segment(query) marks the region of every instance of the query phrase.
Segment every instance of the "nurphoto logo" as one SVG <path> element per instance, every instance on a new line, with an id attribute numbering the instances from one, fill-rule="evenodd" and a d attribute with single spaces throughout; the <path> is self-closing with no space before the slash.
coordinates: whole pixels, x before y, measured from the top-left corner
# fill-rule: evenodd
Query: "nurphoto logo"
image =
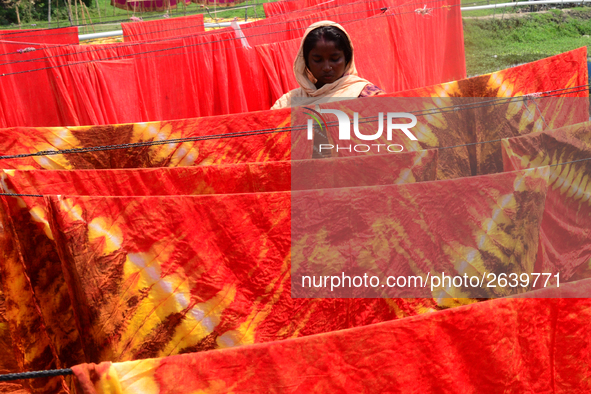
<path id="1" fill-rule="evenodd" d="M 337 116 L 339 130 L 338 135 L 338 141 L 351 141 L 351 121 L 349 117 L 345 112 L 334 109 L 321 109 L 317 105 L 315 110 L 308 107 L 303 107 L 309 111 L 304 113 L 312 118 L 307 120 L 307 140 L 314 140 L 314 121 L 319 126 L 321 133 L 325 133 L 328 128 L 326 120 L 322 114 L 331 114 Z M 417 141 L 417 138 L 408 130 L 417 124 L 417 119 L 412 113 L 390 112 L 386 113 L 386 137 L 388 141 L 392 140 L 393 130 L 400 130 L 411 140 Z M 340 150 L 347 150 L 351 152 L 351 148 L 356 152 L 369 152 L 375 146 L 379 153 L 382 146 L 389 152 L 400 152 L 404 149 L 402 145 L 396 144 L 361 144 L 342 146 L 330 144 L 319 144 L 319 152 L 336 149 L 337 153 Z M 384 130 L 384 112 L 378 112 L 378 129 L 376 133 L 372 134 L 362 134 L 359 129 L 359 113 L 353 112 L 353 133 L 359 140 L 366 141 L 375 141 L 382 137 Z M 401 119 L 403 118 L 410 119 L 410 123 L 393 123 L 394 119 Z"/>

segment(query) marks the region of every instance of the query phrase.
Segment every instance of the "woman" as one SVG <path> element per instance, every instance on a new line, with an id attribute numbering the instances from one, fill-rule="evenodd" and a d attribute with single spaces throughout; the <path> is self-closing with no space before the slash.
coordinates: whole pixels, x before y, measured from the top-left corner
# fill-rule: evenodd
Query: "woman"
<path id="1" fill-rule="evenodd" d="M 353 46 L 350 38 L 341 25 L 331 21 L 322 21 L 313 24 L 306 30 L 294 64 L 294 73 L 300 88 L 292 90 L 280 98 L 271 109 L 277 109 L 289 107 L 294 98 L 294 105 L 309 105 L 329 101 L 348 98 L 374 96 L 385 92 L 368 81 L 358 76 L 353 57 Z"/>

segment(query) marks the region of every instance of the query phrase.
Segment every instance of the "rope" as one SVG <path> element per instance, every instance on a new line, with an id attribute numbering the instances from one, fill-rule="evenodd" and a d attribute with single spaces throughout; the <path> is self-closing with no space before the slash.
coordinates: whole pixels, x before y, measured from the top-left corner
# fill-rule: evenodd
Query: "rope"
<path id="1" fill-rule="evenodd" d="M 25 379 L 48 378 L 52 377 L 61 376 L 72 375 L 73 373 L 72 369 L 60 369 L 40 371 L 19 373 L 15 373 L 0 375 L 0 381 L 8 381 Z"/>
<path id="2" fill-rule="evenodd" d="M 254 135 L 268 134 L 287 131 L 288 130 L 278 131 L 276 129 L 272 129 L 272 131 L 263 131 L 259 132 L 255 131 L 249 132 L 229 133 L 213 135 L 180 138 L 176 139 L 152 141 L 101 146 L 50 151 L 42 151 L 34 153 L 0 156 L 0 160 L 7 159 L 13 159 L 38 156 L 45 156 L 66 154 L 79 153 L 83 153 L 131 148 L 178 143 L 216 139 L 232 138 L 249 136 Z"/>

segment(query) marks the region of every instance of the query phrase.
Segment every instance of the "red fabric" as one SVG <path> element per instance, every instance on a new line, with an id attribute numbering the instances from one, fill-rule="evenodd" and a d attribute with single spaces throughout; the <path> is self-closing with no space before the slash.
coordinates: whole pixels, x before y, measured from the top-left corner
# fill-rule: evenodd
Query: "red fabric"
<path id="1" fill-rule="evenodd" d="M 0 355 L 0 374 L 4 374 L 20 372 L 17 352 L 15 352 L 13 341 L 11 335 L 10 323 L 6 314 L 5 298 L 3 292 L 0 292 L 0 345 L 4 351 Z M 10 382 L 0 382 L 0 393 L 17 393 L 21 394 L 28 393 L 25 382 L 14 381 Z M 9 249 L 5 247 L 4 243 L 0 240 L 0 245 L 3 249 L 3 253 L 10 253 Z M 18 390 L 24 390 L 21 392 Z"/>
<path id="2" fill-rule="evenodd" d="M 204 18 L 202 13 L 190 16 L 146 21 L 121 23 L 125 42 L 132 42 L 150 40 L 154 40 L 196 33 L 205 31 L 204 26 Z"/>
<path id="3" fill-rule="evenodd" d="M 2 224 L 6 230 L 0 238 L 7 246 L 4 250 L 19 250 L 20 254 L 4 254 L 1 266 L 4 271 L 3 278 L 10 278 L 10 283 L 2 283 L 8 298 L 19 302 L 11 302 L 8 315 L 13 328 L 13 333 L 19 342 L 21 368 L 28 370 L 39 369 L 50 363 L 68 365 L 86 360 L 99 360 L 110 351 L 106 348 L 94 350 L 81 345 L 84 336 L 76 328 L 87 318 L 76 313 L 79 304 L 69 294 L 71 276 L 68 270 L 62 270 L 54 238 L 49 229 L 49 214 L 42 199 L 33 197 L 11 198 L 2 198 L 2 213 L 6 212 Z M 4 170 L 1 177 L 2 190 L 20 193 L 36 190 L 41 193 L 55 194 L 69 191 L 73 194 L 158 195 L 183 193 L 194 194 L 237 193 L 236 198 L 249 192 L 290 190 L 290 162 L 270 163 L 167 169 L 81 171 L 44 171 L 24 172 Z M 339 187 L 401 183 L 434 180 L 437 151 L 415 152 L 393 156 L 387 155 L 349 159 L 329 159 L 321 162 L 316 177 L 294 186 L 298 188 Z M 373 309 L 386 318 L 418 313 L 431 305 L 430 301 L 402 301 L 398 303 L 401 310 L 395 308 L 388 312 L 383 301 L 360 301 L 358 307 L 373 315 Z M 363 179 L 362 183 L 357 180 L 358 167 L 381 168 L 381 176 Z M 331 179 L 335 167 L 349 169 L 348 176 Z M 32 325 L 39 328 L 37 337 L 29 338 L 25 333 L 26 327 Z M 249 199 L 273 198 L 278 193 L 262 193 L 258 195 L 250 194 Z M 284 232 L 290 228 L 283 223 L 278 234 L 285 242 Z M 293 162 L 294 166 L 310 167 L 314 162 Z M 289 199 L 282 199 L 282 208 L 289 208 Z M 289 215 L 276 211 L 283 220 L 289 220 Z M 128 359 L 128 355 L 121 354 L 115 359 Z M 289 297 L 284 287 L 282 298 Z M 323 313 L 334 313 L 332 307 Z M 34 339 L 34 343 L 27 344 L 28 339 Z M 309 330 L 317 330 L 313 324 Z M 329 306 L 335 302 L 327 301 Z M 344 321 L 338 324 L 349 324 Z"/>
<path id="4" fill-rule="evenodd" d="M 74 360 L 93 361 L 97 360 L 94 355 L 98 352 L 113 354 L 119 352 L 119 343 L 110 342 L 108 346 L 102 348 L 93 345 L 95 341 L 103 341 L 102 337 L 81 338 L 72 332 L 72 327 L 77 327 L 77 316 L 82 316 L 83 321 L 88 318 L 93 319 L 93 311 L 84 306 L 74 314 L 65 300 L 71 299 L 62 295 L 69 292 L 63 288 L 72 285 L 77 291 L 85 291 L 94 294 L 93 286 L 81 284 L 67 280 L 57 287 L 53 281 L 59 271 L 53 266 L 42 266 L 51 262 L 62 261 L 50 248 L 46 248 L 48 240 L 46 231 L 50 228 L 51 216 L 41 209 L 35 198 L 23 198 L 24 206 L 19 206 L 19 199 L 5 199 L 11 202 L 11 217 L 7 220 L 10 225 L 3 225 L 3 229 L 22 226 L 19 234 L 27 233 L 34 236 L 8 239 L 12 242 L 19 238 L 21 250 L 8 246 L 3 249 L 11 263 L 2 265 L 8 274 L 4 273 L 3 278 L 8 281 L 4 286 L 10 290 L 11 304 L 11 322 L 16 328 L 12 331 L 23 344 L 27 344 L 26 329 L 33 326 L 42 328 L 32 339 L 34 344 L 27 348 L 27 366 L 34 368 L 43 368 L 47 365 L 71 365 L 68 361 Z M 23 153 L 26 146 L 26 151 L 35 152 L 53 147 L 60 148 L 80 147 L 171 138 L 176 138 L 180 136 L 213 134 L 230 131 L 239 131 L 281 127 L 289 124 L 289 110 L 223 116 L 215 118 L 205 118 L 182 121 L 98 127 L 90 128 L 83 127 L 46 129 L 21 128 L 10 130 L 5 129 L 1 130 L 9 138 L 0 138 L 3 144 L 1 152 Z M 138 149 L 95 152 L 74 155 L 39 157 L 35 160 L 31 158 L 13 162 L 19 165 L 32 165 L 45 168 L 83 168 L 169 165 L 167 166 L 274 160 L 284 160 L 289 158 L 289 134 L 274 133 L 269 135 L 260 135 L 226 140 L 220 139 L 207 142 L 178 144 L 174 146 L 166 145 Z M 536 241 L 536 224 L 538 220 L 540 190 L 531 189 L 531 199 L 520 198 L 517 212 L 509 208 L 507 213 L 515 220 L 516 225 L 510 225 L 503 229 L 507 236 L 499 237 L 499 242 L 518 242 L 512 247 L 500 248 L 525 257 L 521 260 L 531 263 L 531 256 Z M 494 203 L 494 197 L 498 191 L 509 191 L 522 183 L 509 180 L 509 175 L 501 174 L 493 177 L 473 178 L 438 184 L 442 190 L 438 193 L 433 193 L 433 187 L 412 185 L 418 190 L 424 188 L 424 194 L 420 201 L 432 201 L 431 207 L 444 202 L 437 200 L 451 184 L 458 188 L 455 194 L 470 198 L 478 199 L 481 203 L 489 197 Z M 138 221 L 133 223 L 133 228 L 126 240 L 133 239 L 137 235 L 146 232 L 146 226 L 142 225 L 141 216 L 150 214 L 152 203 L 145 199 L 147 205 L 139 207 L 125 203 L 112 205 L 111 199 L 94 199 L 109 209 L 91 209 L 91 205 L 86 205 L 83 212 L 79 208 L 54 204 L 55 208 L 61 212 L 60 221 L 76 220 L 81 211 L 98 220 L 105 217 L 119 218 L 117 213 L 129 208 L 138 214 L 128 214 L 127 210 L 123 218 Z M 386 307 L 379 303 L 361 306 L 354 313 L 363 314 L 363 319 L 356 320 L 353 324 L 364 324 L 398 316 L 413 315 L 433 306 L 427 303 L 397 304 L 390 316 L 385 313 Z M 149 339 L 145 347 L 130 342 L 129 354 L 122 351 L 117 354 L 138 357 L 171 353 L 157 353 L 166 345 L 167 331 L 167 324 L 159 327 Z M 79 227 L 65 224 L 60 232 L 69 237 L 78 237 L 75 242 L 60 244 L 65 248 L 87 248 L 89 242 L 86 233 L 86 223 L 82 223 Z M 334 329 L 343 321 L 335 322 L 332 328 L 326 318 L 318 318 L 325 326 L 319 328 L 319 323 L 314 321 L 315 316 L 327 316 L 338 308 L 349 304 L 337 304 L 311 317 L 310 325 L 300 332 L 304 334 L 318 332 L 313 330 Z M 233 198 L 240 199 L 239 195 L 227 196 L 203 196 L 221 199 L 218 203 L 204 203 L 203 212 L 209 211 L 209 207 L 217 207 L 215 211 L 221 214 L 231 212 L 234 216 L 238 211 L 228 207 L 235 207 Z M 153 225 L 157 220 L 148 221 L 151 225 L 147 226 L 150 231 L 181 231 L 182 227 L 173 219 L 179 217 L 178 204 L 171 203 L 175 210 L 170 216 L 171 225 L 167 227 Z M 466 214 L 469 210 L 461 200 L 455 204 L 456 209 L 442 209 L 427 217 L 437 217 L 441 211 L 446 215 L 455 215 L 466 222 L 470 219 Z M 446 217 L 438 218 L 432 224 L 438 229 L 435 233 L 446 239 L 465 239 L 462 234 L 446 230 L 445 226 L 451 224 L 439 221 Z M 267 209 L 274 208 L 264 204 L 266 198 L 277 197 L 280 193 L 267 193 L 275 196 L 261 196 L 261 200 L 253 197 L 244 204 L 238 204 L 237 209 L 253 210 L 260 204 Z M 194 349 L 199 350 L 210 349 L 220 344 L 227 344 L 226 339 L 237 339 L 229 334 L 225 336 L 220 332 L 222 340 L 218 341 L 207 338 Z M 74 257 L 70 260 L 76 262 L 78 269 L 86 269 L 88 260 L 83 260 L 87 249 L 77 251 L 72 249 Z M 256 340 L 271 338 L 273 328 L 267 325 Z M 22 317 L 14 310 L 17 305 L 27 305 L 27 311 L 35 311 Z M 281 245 L 281 227 L 273 227 L 273 231 L 278 231 L 269 235 L 278 241 L 277 245 Z M 224 230 L 228 229 L 225 220 L 208 217 L 215 226 L 221 226 Z M 102 244 L 107 245 L 107 237 L 98 237 L 92 246 L 100 249 Z M 281 210 L 271 210 L 267 216 L 282 221 Z M 162 215 L 163 206 L 158 206 L 154 213 L 155 217 L 168 219 L 167 215 Z M 417 249 L 407 245 L 402 246 L 407 253 L 417 253 Z M 376 197 L 375 188 L 366 188 L 372 191 L 364 199 Z M 478 186 L 492 186 L 487 193 L 479 194 L 483 189 Z M 410 191 L 416 189 L 406 188 L 407 192 L 404 196 L 416 196 Z M 450 249 L 454 257 L 458 253 L 455 247 Z M 528 245 L 527 250 L 519 249 L 518 245 Z M 474 193 L 467 197 L 464 190 L 470 190 Z M 492 212 L 498 206 L 493 203 L 490 207 Z M 465 249 L 466 256 L 471 256 L 471 250 Z M 522 131 L 532 131 L 526 124 Z M 241 223 L 232 223 L 228 226 L 241 226 Z M 75 301 L 79 299 L 84 301 L 84 297 L 72 297 Z M 80 278 L 95 277 L 79 274 Z M 191 221 L 190 215 L 181 219 Z M 258 223 L 259 216 L 255 216 L 253 221 Z M 26 266 L 24 261 L 36 263 Z M 256 239 L 249 244 L 258 245 Z M 408 223 L 413 230 L 416 224 Z M 43 327 L 51 327 L 51 330 L 43 330 Z M 540 179 L 531 179 L 535 184 Z M 381 311 L 378 317 L 374 311 Z M 56 299 L 64 301 L 56 304 Z M 105 256 L 97 256 L 96 259 L 101 259 Z M 52 254 L 53 258 L 44 258 Z M 84 201 L 84 196 L 77 201 Z M 396 308 L 403 308 L 402 313 Z M 84 346 L 78 344 L 83 340 Z M 210 223 L 205 220 L 199 223 Z M 224 245 L 224 242 L 215 242 L 219 244 Z M 98 278 L 104 277 L 97 273 Z M 528 187 L 533 187 L 530 181 Z M 411 203 L 406 205 L 411 209 Z M 470 237 L 471 242 L 477 242 Z M 194 241 L 191 245 L 200 243 Z M 55 383 L 57 388 L 61 383 Z M 41 242 L 43 236 L 46 240 Z"/>
<path id="5" fill-rule="evenodd" d="M 50 338 L 48 329 L 40 314 L 33 290 L 22 265 L 9 263 L 18 260 L 17 249 L 14 239 L 9 236 L 10 228 L 7 215 L 4 209 L 0 208 L 0 246 L 2 261 L 0 265 L 0 275 L 2 279 L 2 298 L 8 300 L 4 304 L 2 319 L 8 323 L 10 342 L 6 337 L 2 338 L 2 342 L 10 344 L 12 348 L 5 348 L 4 356 L 0 359 L 4 368 L 11 367 L 10 373 L 60 368 L 63 366 L 56 356 L 56 349 Z M 65 383 L 63 376 L 58 378 L 43 380 L 35 379 L 28 381 L 16 381 L 12 384 L 0 384 L 0 389 L 18 389 L 19 382 L 30 393 L 64 393 Z M 12 360 L 10 364 L 5 359 Z M 4 330 L 5 335 L 8 330 Z"/>
<path id="6" fill-rule="evenodd" d="M 388 10 L 387 14 L 396 16 L 391 19 L 391 36 L 395 41 L 394 60 L 389 64 L 396 68 L 392 77 L 397 82 L 395 86 L 385 85 L 387 93 L 409 89 L 404 86 L 426 86 L 443 81 L 460 80 L 466 77 L 464 46 L 456 44 L 464 42 L 460 2 L 452 2 L 429 2 L 428 7 L 432 9 L 428 15 L 423 15 L 417 12 L 417 3 L 392 8 Z M 429 59 L 445 59 L 442 61 L 433 61 Z M 411 73 L 406 71 L 411 68 L 415 71 Z M 409 37 L 400 41 L 398 37 Z"/>
<path id="7" fill-rule="evenodd" d="M 91 360 L 128 360 L 191 350 L 203 350 L 276 340 L 294 335 L 306 335 L 392 319 L 396 315 L 384 300 L 314 300 L 292 298 L 290 290 L 290 193 L 273 193 L 161 197 L 64 197 L 51 199 L 49 223 L 61 257 L 67 284 L 73 297 L 74 314 L 83 335 L 84 352 Z M 505 173 L 476 178 L 440 182 L 441 189 L 471 190 L 470 199 L 458 201 L 454 209 L 433 192 L 428 182 L 405 185 L 314 191 L 308 192 L 334 202 L 350 197 L 356 201 L 363 196 L 397 196 L 400 201 L 416 197 L 418 201 L 431 202 L 433 211 L 446 203 L 448 210 L 440 210 L 438 216 L 429 215 L 422 225 L 445 237 L 444 246 L 467 241 L 465 233 L 474 221 L 487 220 L 497 198 L 480 190 L 500 190 L 502 194 L 511 193 L 516 178 L 526 177 L 529 181 L 515 210 L 504 210 L 511 225 L 498 230 L 508 235 L 494 238 L 513 253 L 518 253 L 523 264 L 510 269 L 532 269 L 537 247 L 537 232 L 532 231 L 543 210 L 544 180 L 530 177 L 535 173 L 530 169 L 528 173 Z M 424 250 L 423 259 L 435 262 L 442 245 L 431 239 L 428 247 L 415 246 L 414 251 Z M 418 304 L 428 306 L 431 301 L 397 300 L 411 315 L 419 312 Z M 364 236 L 368 236 L 379 219 L 375 214 L 362 214 L 363 209 L 360 205 L 357 211 L 368 225 Z M 209 314 L 212 323 L 206 323 L 191 336 L 182 334 L 196 323 L 200 326 L 199 310 Z M 471 249 L 466 245 L 465 251 L 441 249 L 457 265 Z M 474 204 L 482 209 L 482 218 L 466 214 L 461 204 Z M 484 254 L 498 249 L 497 244 L 492 242 L 479 247 Z M 179 295 L 175 302 L 163 302 L 174 288 Z M 357 312 L 353 314 L 334 308 L 344 303 Z M 399 204 L 399 211 L 414 212 L 408 204 Z M 517 251 L 512 247 L 514 241 L 527 246 Z M 438 232 L 452 225 L 458 230 L 452 232 Z M 209 306 L 219 305 L 219 312 L 209 311 Z M 392 243 L 402 242 L 402 233 Z M 408 231 L 415 225 L 403 225 Z M 312 247 L 311 239 L 303 245 Z M 192 304 L 191 295 L 198 297 Z M 189 303 L 185 305 L 181 293 Z"/>
<path id="8" fill-rule="evenodd" d="M 65 68 L 65 72 L 71 72 L 73 83 L 72 102 L 75 108 L 75 112 L 78 116 L 78 124 L 88 124 L 128 123 L 141 121 L 143 117 L 140 112 L 140 108 L 137 104 L 140 100 L 136 78 L 135 64 L 133 60 L 127 60 L 104 61 L 85 63 L 74 63 L 69 67 Z M 126 76 L 126 83 L 121 85 L 120 80 L 122 76 Z"/>
<path id="9" fill-rule="evenodd" d="M 401 15 L 379 15 L 369 19 L 365 18 L 380 12 L 378 7 L 383 4 L 379 2 L 374 4 L 357 3 L 319 12 L 304 15 L 296 20 L 283 19 L 266 25 L 258 24 L 242 29 L 253 49 L 244 48 L 232 29 L 212 34 L 198 34 L 190 37 L 137 44 L 108 45 L 88 47 L 47 47 L 43 52 L 37 51 L 32 56 L 38 63 L 19 63 L 20 71 L 41 70 L 0 79 L 3 90 L 5 80 L 14 82 L 6 88 L 7 92 L 35 73 L 45 89 L 53 88 L 53 94 L 44 95 L 49 103 L 47 110 L 42 109 L 33 115 L 22 109 L 34 105 L 26 99 L 18 109 L 26 114 L 11 116 L 12 108 L 4 112 L 3 126 L 81 125 L 94 119 L 101 124 L 112 124 L 127 121 L 109 111 L 91 117 L 86 113 L 78 114 L 77 95 L 81 94 L 76 86 L 75 72 L 67 71 L 73 62 L 124 60 L 128 57 L 134 64 L 138 93 L 131 92 L 135 83 L 129 71 L 111 77 L 113 87 L 119 86 L 124 92 L 113 92 L 111 97 L 100 91 L 105 108 L 120 107 L 128 114 L 125 119 L 139 121 L 179 119 L 269 109 L 282 94 L 295 87 L 292 68 L 293 58 L 304 29 L 317 19 L 333 19 L 344 24 L 353 37 L 357 51 L 357 64 L 362 76 L 386 90 L 398 90 L 465 77 L 459 8 L 439 8 L 432 18 L 424 19 L 422 30 L 401 30 L 395 37 L 392 30 L 396 24 L 411 25 L 417 22 L 412 18 L 397 22 Z M 433 64 L 432 71 L 407 81 L 398 76 L 416 74 L 415 64 L 407 63 L 400 66 L 396 54 L 398 42 L 416 42 L 418 56 L 415 61 Z M 442 22 L 450 35 L 438 34 L 426 46 L 422 31 L 441 27 Z M 458 61 L 450 68 L 437 67 L 451 52 Z M 370 33 L 377 26 L 390 33 L 380 36 L 379 43 Z M 115 102 L 117 95 L 128 97 L 139 97 L 139 101 Z M 188 72 L 170 72 L 180 68 Z M 390 63 L 392 67 L 385 68 L 381 65 Z M 380 51 L 375 51 L 376 45 L 380 47 Z"/>
<path id="10" fill-rule="evenodd" d="M 278 111 L 267 111 L 136 125 L 121 125 L 87 128 L 32 128 L 0 129 L 0 154 L 4 155 L 34 152 L 50 149 L 64 149 L 149 141 L 166 138 L 179 138 L 255 130 L 271 130 L 275 128 L 290 127 L 290 108 Z M 165 146 L 134 148 L 128 151 L 114 150 L 63 156 L 33 157 L 2 161 L 3 168 L 37 168 L 56 169 L 79 168 L 107 168 L 161 166 L 169 160 L 183 162 L 182 156 L 176 157 L 180 144 L 176 148 L 167 150 Z M 206 163 L 224 163 L 227 157 L 224 152 L 228 149 L 240 153 L 241 162 L 285 160 L 294 154 L 293 158 L 300 159 L 311 158 L 311 152 L 291 152 L 291 135 L 279 133 L 267 133 L 258 135 L 185 143 L 181 146 L 196 154 L 183 165 Z M 473 110 L 472 113 L 479 114 L 480 124 L 495 125 L 495 132 L 505 134 L 481 134 L 489 128 L 470 128 L 476 120 L 463 119 L 462 123 L 454 123 L 464 131 L 450 134 L 436 122 L 422 131 L 421 141 L 432 147 L 461 145 L 470 142 L 491 140 L 528 133 L 539 126 L 539 116 L 522 124 L 518 114 L 526 112 L 512 112 L 514 118 L 509 122 L 486 122 L 492 115 L 504 117 L 503 110 L 510 108 L 505 105 Z M 479 154 L 477 149 L 467 147 L 445 150 L 439 161 L 445 165 L 445 174 L 461 176 L 482 173 L 489 173 L 502 170 L 497 164 L 502 163 L 500 145 L 485 155 Z M 556 81 L 566 85 L 543 85 L 542 89 L 559 89 L 577 85 L 586 78 L 585 49 L 574 51 L 521 67 L 543 69 L 549 63 L 563 71 L 564 79 Z M 435 95 L 449 86 L 456 86 L 450 95 L 457 96 L 485 95 L 502 96 L 511 92 L 506 89 L 486 89 L 487 83 L 494 77 L 498 87 L 524 83 L 514 76 L 504 81 L 504 71 L 489 75 L 462 81 L 459 88 L 456 82 L 432 87 L 420 94 Z M 548 112 L 545 118 L 554 127 L 588 120 L 587 108 L 581 100 L 574 105 L 567 105 L 564 110 Z M 521 94 L 539 90 L 540 86 L 534 83 L 531 87 L 523 86 Z M 69 79 L 61 68 L 55 79 L 56 83 Z M 478 157 L 489 156 L 492 164 L 484 166 Z M 543 110 L 544 100 L 557 100 L 538 98 L 537 102 Z M 214 94 L 214 90 L 206 91 L 209 86 L 203 85 L 204 94 Z M 364 98 L 357 100 L 362 103 L 379 98 Z M 72 86 L 58 89 L 67 92 Z M 500 126 L 512 128 L 496 130 Z M 412 148 L 404 139 L 408 149 Z M 45 101 L 47 107 L 52 103 Z M 452 164 L 456 172 L 451 169 Z"/>
<path id="11" fill-rule="evenodd" d="M 498 100 L 493 106 L 490 99 L 456 97 L 444 98 L 417 98 L 374 97 L 319 105 L 321 109 L 336 109 L 349 113 L 356 112 L 360 118 L 369 119 L 378 112 L 387 112 L 389 108 L 402 108 L 406 111 L 417 114 L 417 125 L 411 129 L 419 141 L 411 140 L 401 132 L 394 133 L 389 141 L 386 133 L 370 143 L 383 145 L 398 144 L 406 151 L 434 148 L 441 148 L 438 163 L 438 179 L 451 179 L 465 176 L 491 174 L 504 171 L 500 139 L 515 136 L 528 134 L 549 127 L 545 125 L 562 126 L 588 121 L 589 102 L 587 97 L 571 98 L 556 97 L 540 98 L 534 103 L 529 101 L 525 105 L 522 98 L 511 100 Z M 299 108 L 291 114 L 292 130 L 300 130 L 292 133 L 292 159 L 304 159 L 312 156 L 312 146 L 307 138 L 306 125 L 309 116 L 305 108 Z M 350 146 L 369 143 L 352 135 L 350 141 L 339 141 L 339 129 L 336 124 L 327 128 L 332 144 L 341 147 L 338 151 L 333 147 L 329 152 L 333 157 L 344 157 L 376 154 L 376 148 L 367 148 L 367 153 L 358 151 Z M 360 132 L 366 135 L 374 134 L 378 128 L 376 120 L 359 124 Z M 326 115 L 326 122 L 332 122 L 336 119 L 331 115 Z M 424 113 L 425 109 L 441 109 L 434 113 Z M 536 105 L 541 109 L 539 114 Z"/>
<path id="12" fill-rule="evenodd" d="M 438 150 L 410 152 L 393 155 L 380 155 L 341 159 L 309 160 L 217 165 L 211 166 L 102 170 L 55 171 L 39 170 L 6 170 L 1 188 L 23 194 L 103 195 L 116 196 L 218 194 L 249 193 L 330 188 L 395 184 L 435 180 Z M 297 172 L 308 172 L 313 171 L 315 175 L 292 184 L 291 169 Z M 372 176 L 359 176 L 362 171 L 370 171 Z"/>
<path id="13" fill-rule="evenodd" d="M 589 361 L 590 332 L 587 328 L 591 313 L 591 302 L 588 298 L 572 299 L 541 299 L 500 299 L 405 319 L 303 338 L 218 351 L 197 353 L 125 363 L 77 366 L 73 369 L 79 381 L 92 383 L 84 394 L 108 394 L 107 388 L 118 386 L 120 394 L 136 393 L 137 387 L 148 388 L 159 394 L 203 391 L 331 393 L 340 392 L 373 393 L 395 392 L 422 393 L 555 393 L 582 394 L 591 391 Z M 574 294 L 588 295 L 589 284 L 585 281 L 572 286 Z M 95 375 L 88 371 L 102 371 Z"/>
<path id="14" fill-rule="evenodd" d="M 325 5 L 327 7 L 334 7 L 341 2 L 334 0 L 287 0 L 285 1 L 280 1 L 264 3 L 263 5 L 265 13 L 267 18 L 290 13 L 296 11 L 313 7 L 321 5 Z"/>
<path id="15" fill-rule="evenodd" d="M 0 31 L 0 41 L 11 41 L 20 43 L 23 50 L 26 46 L 26 44 L 34 43 L 41 44 L 78 44 L 79 42 L 78 38 L 79 32 L 78 27 L 74 26 L 70 27 L 47 29 L 3 30 Z M 2 63 L 5 63 L 4 58 L 2 58 Z"/>
<path id="16" fill-rule="evenodd" d="M 511 97 L 534 93 L 581 87 L 572 93 L 562 92 L 561 97 L 588 97 L 588 92 L 586 88 L 588 73 L 586 62 L 587 52 L 586 46 L 577 49 L 529 63 L 491 73 L 451 82 L 430 86 L 425 86 L 408 90 L 389 93 L 384 96 L 407 97 Z"/>
<path id="17" fill-rule="evenodd" d="M 212 135 L 221 137 L 195 141 L 190 141 L 149 146 L 93 151 L 65 155 L 39 156 L 0 161 L 3 168 L 85 169 L 205 165 L 289 160 L 290 156 L 289 116 L 290 109 L 275 111 L 268 111 L 171 121 L 105 126 L 58 128 L 24 128 L 0 129 L 0 153 L 5 154 L 14 154 L 47 150 L 78 148 L 156 141 L 181 138 L 196 138 Z M 265 130 L 258 133 L 248 133 L 237 136 L 230 134 L 247 132 L 254 130 Z"/>
<path id="18" fill-rule="evenodd" d="M 50 127 L 65 124 L 60 116 L 60 107 L 55 97 L 55 86 L 51 84 L 46 68 L 48 64 L 45 58 L 46 54 L 41 44 L 25 44 L 6 41 L 0 41 L 0 52 L 5 55 L 0 56 L 0 74 L 9 74 L 0 77 L 0 124 L 3 128 L 18 125 L 26 125 L 45 124 Z M 20 53 L 16 52 L 27 47 L 37 48 L 32 52 Z M 32 72 L 28 70 L 38 70 Z"/>

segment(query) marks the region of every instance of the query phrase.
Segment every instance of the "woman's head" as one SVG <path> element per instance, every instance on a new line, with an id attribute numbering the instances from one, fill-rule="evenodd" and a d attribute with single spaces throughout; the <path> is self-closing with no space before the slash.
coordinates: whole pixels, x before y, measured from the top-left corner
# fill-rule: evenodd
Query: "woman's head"
<path id="1" fill-rule="evenodd" d="M 304 40 L 303 47 L 303 53 L 305 64 L 307 68 L 317 80 L 316 87 L 319 88 L 326 84 L 334 82 L 343 76 L 348 65 L 352 59 L 352 46 L 346 34 L 340 29 L 334 26 L 322 26 L 311 31 Z"/>

